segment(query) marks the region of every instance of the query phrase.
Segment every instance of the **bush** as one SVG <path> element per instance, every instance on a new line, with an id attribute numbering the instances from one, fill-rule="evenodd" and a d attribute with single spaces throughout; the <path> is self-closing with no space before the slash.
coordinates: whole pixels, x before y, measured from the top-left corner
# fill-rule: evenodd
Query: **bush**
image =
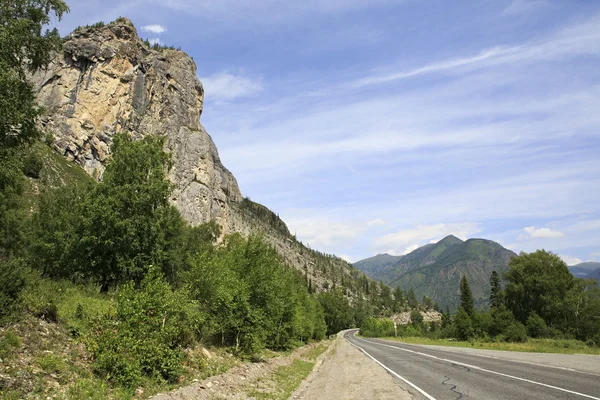
<path id="1" fill-rule="evenodd" d="M 19 301 L 21 292 L 26 285 L 26 276 L 21 262 L 17 260 L 12 260 L 8 262 L 0 262 L 0 319 L 8 316 L 17 308 Z"/>
<path id="2" fill-rule="evenodd" d="M 544 320 L 534 312 L 529 315 L 529 316 L 526 322 L 527 333 L 530 337 L 535 338 L 539 338 L 546 337 L 547 333 L 547 326 Z"/>
<path id="3" fill-rule="evenodd" d="M 40 178 L 40 173 L 43 167 L 43 163 L 36 154 L 30 152 L 23 161 L 22 170 L 25 175 L 31 178 L 38 179 Z"/>
<path id="4" fill-rule="evenodd" d="M 474 330 L 472 324 L 471 318 L 462 307 L 459 307 L 455 315 L 454 319 L 455 331 L 456 339 L 466 341 L 474 336 Z"/>
<path id="5" fill-rule="evenodd" d="M 188 299 L 184 292 L 173 292 L 164 278 L 156 268 L 152 268 L 137 290 L 132 283 L 125 284 L 118 297 L 116 314 L 97 318 L 96 323 L 95 335 L 88 339 L 88 348 L 94 356 L 94 366 L 100 375 L 125 387 L 134 387 L 145 377 L 157 377 L 168 382 L 175 382 L 181 372 L 184 354 L 181 348 L 193 341 L 194 333 L 191 327 L 201 324 L 199 316 L 195 309 L 195 304 Z"/>
<path id="6" fill-rule="evenodd" d="M 416 309 L 413 309 L 410 314 L 411 322 L 411 324 L 420 326 L 423 322 L 423 317 L 420 311 Z"/>
<path id="7" fill-rule="evenodd" d="M 363 324 L 360 329 L 360 335 L 367 337 L 379 337 L 394 336 L 395 333 L 393 321 L 386 319 L 379 319 L 371 317 L 366 320 Z"/>
<path id="8" fill-rule="evenodd" d="M 517 321 L 511 324 L 504 330 L 502 334 L 504 338 L 504 341 L 509 342 L 526 342 L 528 338 L 527 337 L 527 330 L 525 326 L 521 323 Z"/>

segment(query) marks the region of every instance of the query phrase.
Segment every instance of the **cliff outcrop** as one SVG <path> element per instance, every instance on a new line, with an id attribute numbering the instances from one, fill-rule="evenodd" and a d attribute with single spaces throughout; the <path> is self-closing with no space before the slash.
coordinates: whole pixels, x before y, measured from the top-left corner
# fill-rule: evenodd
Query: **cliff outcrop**
<path id="1" fill-rule="evenodd" d="M 193 60 L 183 52 L 171 49 L 153 50 L 140 39 L 132 23 L 122 18 L 103 27 L 80 28 L 65 38 L 63 53 L 58 55 L 47 69 L 33 76 L 39 103 L 48 111 L 42 122 L 45 131 L 54 136 L 53 148 L 83 168 L 87 173 L 100 179 L 111 153 L 111 146 L 114 135 L 125 131 L 138 138 L 148 135 L 165 136 L 165 150 L 172 154 L 173 166 L 168 176 L 175 186 L 171 200 L 189 223 L 198 224 L 214 219 L 226 229 L 229 225 L 229 202 L 236 202 L 242 199 L 235 177 L 221 164 L 215 144 L 200 123 L 204 97 L 204 90 L 196 75 L 196 66 Z"/>
<path id="2" fill-rule="evenodd" d="M 239 232 L 246 235 L 253 231 L 261 231 L 286 262 L 302 272 L 315 290 L 341 284 L 353 294 L 361 290 L 359 279 L 366 280 L 366 276 L 340 258 L 319 253 L 306 247 L 290 234 L 284 222 L 267 208 L 243 198 L 235 178 L 221 163 L 215 144 L 200 122 L 204 98 L 204 90 L 196 74 L 196 63 L 184 52 L 170 48 L 152 47 L 140 39 L 134 26 L 128 19 L 120 18 L 110 24 L 79 28 L 65 38 L 62 53 L 58 54 L 47 69 L 38 73 L 31 78 L 37 93 L 37 100 L 47 111 L 41 123 L 46 133 L 53 136 L 53 149 L 80 166 L 91 176 L 101 179 L 106 163 L 110 160 L 112 140 L 117 133 L 126 132 L 138 139 L 148 135 L 159 135 L 165 137 L 165 150 L 172 155 L 172 167 L 167 178 L 175 185 L 170 201 L 178 208 L 185 220 L 194 226 L 214 219 L 223 229 L 223 233 Z"/>

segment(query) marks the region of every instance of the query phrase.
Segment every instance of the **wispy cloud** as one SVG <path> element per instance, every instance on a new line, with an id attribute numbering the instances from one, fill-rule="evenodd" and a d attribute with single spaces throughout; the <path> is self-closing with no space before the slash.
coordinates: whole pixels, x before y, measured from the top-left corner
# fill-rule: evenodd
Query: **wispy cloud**
<path id="1" fill-rule="evenodd" d="M 264 89 L 263 84 L 260 78 L 251 78 L 242 71 L 235 73 L 227 71 L 222 71 L 200 79 L 204 86 L 207 99 L 213 99 L 216 101 L 231 101 L 240 98 L 256 95 Z"/>
<path id="2" fill-rule="evenodd" d="M 556 33 L 550 38 L 534 40 L 524 44 L 495 46 L 481 51 L 477 54 L 438 61 L 430 63 L 411 69 L 385 73 L 374 73 L 346 84 L 350 88 L 360 88 L 365 86 L 382 84 L 429 74 L 473 71 L 474 69 L 539 60 L 549 60 L 580 55 L 600 54 L 600 15 L 595 15 L 590 19 L 575 26 L 570 26 Z"/>
<path id="3" fill-rule="evenodd" d="M 373 238 L 372 247 L 375 251 L 385 251 L 391 249 L 397 254 L 405 254 L 419 247 L 415 242 L 421 243 L 428 242 L 433 239 L 440 239 L 451 234 L 463 239 L 466 239 L 475 233 L 482 231 L 477 223 L 469 222 L 463 222 L 461 223 L 441 223 L 429 225 L 418 225 L 409 229 L 405 229 L 378 237 Z"/>
<path id="4" fill-rule="evenodd" d="M 576 257 L 568 255 L 559 255 L 560 258 L 569 266 L 571 266 L 579 264 L 583 262 L 584 261 Z"/>
<path id="5" fill-rule="evenodd" d="M 548 0 L 513 0 L 502 12 L 503 15 L 510 16 L 532 12 L 537 10 L 548 5 Z"/>
<path id="6" fill-rule="evenodd" d="M 561 232 L 557 231 L 547 228 L 537 228 L 533 226 L 523 228 L 524 234 L 521 238 L 559 238 L 565 235 Z"/>
<path id="7" fill-rule="evenodd" d="M 141 29 L 144 31 L 149 32 L 156 34 L 161 34 L 167 31 L 166 27 L 163 26 L 158 24 L 150 24 L 152 25 L 147 25 L 142 27 Z"/>

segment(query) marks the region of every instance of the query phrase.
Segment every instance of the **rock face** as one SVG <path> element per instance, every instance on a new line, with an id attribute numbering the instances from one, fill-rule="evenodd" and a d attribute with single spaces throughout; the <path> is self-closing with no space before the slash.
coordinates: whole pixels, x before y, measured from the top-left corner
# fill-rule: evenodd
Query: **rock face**
<path id="1" fill-rule="evenodd" d="M 235 178 L 221 163 L 214 143 L 200 123 L 204 93 L 202 85 L 196 75 L 196 66 L 193 60 L 183 52 L 170 49 L 153 50 L 140 40 L 132 23 L 128 19 L 121 18 L 107 26 L 96 28 L 82 28 L 68 36 L 64 42 L 63 51 L 48 68 L 32 77 L 39 103 L 49 111 L 42 123 L 46 131 L 54 135 L 54 149 L 81 166 L 87 173 L 100 179 L 111 152 L 111 146 L 114 135 L 121 132 L 128 132 L 138 138 L 148 135 L 166 136 L 165 150 L 172 154 L 173 166 L 168 177 L 175 185 L 171 200 L 186 220 L 195 225 L 212 220 L 218 222 L 226 231 L 231 224 L 229 203 L 241 201 L 242 197 Z"/>
<path id="2" fill-rule="evenodd" d="M 193 60 L 183 52 L 172 49 L 152 49 L 140 39 L 132 23 L 123 17 L 105 26 L 81 28 L 66 37 L 62 51 L 47 69 L 36 74 L 31 79 L 37 92 L 37 100 L 47 111 L 42 123 L 44 130 L 54 136 L 53 149 L 79 165 L 90 175 L 100 180 L 111 153 L 111 144 L 116 133 L 127 132 L 137 139 L 149 135 L 165 136 L 165 150 L 171 154 L 173 164 L 168 176 L 175 186 L 171 200 L 185 219 L 194 226 L 214 219 L 222 228 L 223 234 L 238 232 L 245 235 L 260 230 L 286 263 L 302 272 L 310 288 L 317 291 L 340 284 L 350 296 L 362 291 L 363 285 L 368 286 L 366 276 L 343 260 L 307 248 L 294 237 L 277 215 L 263 206 L 242 197 L 235 178 L 221 163 L 215 144 L 200 123 L 204 93 L 202 85 L 196 75 L 196 66 Z"/>

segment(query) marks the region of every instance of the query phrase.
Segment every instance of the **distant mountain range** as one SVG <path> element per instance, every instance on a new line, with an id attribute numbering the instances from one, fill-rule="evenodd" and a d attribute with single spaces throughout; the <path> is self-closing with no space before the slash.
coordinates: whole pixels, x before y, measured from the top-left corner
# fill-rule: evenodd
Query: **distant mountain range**
<path id="1" fill-rule="evenodd" d="M 600 285 L 600 262 L 585 262 L 569 267 L 570 272 L 576 277 L 579 278 L 588 279 L 592 278 L 597 280 Z"/>
<path id="2" fill-rule="evenodd" d="M 482 307 L 487 304 L 489 293 L 489 282 L 492 271 L 496 270 L 500 274 L 507 270 L 510 258 L 517 254 L 492 241 L 483 239 L 471 239 L 463 241 L 454 236 L 450 235 L 436 243 L 425 245 L 404 256 L 392 256 L 388 254 L 380 254 L 355 263 L 354 266 L 363 271 L 372 278 L 394 287 L 399 287 L 405 290 L 414 289 L 416 294 L 419 299 L 426 295 L 437 301 L 440 307 L 455 310 L 459 304 L 459 286 L 461 275 L 465 274 L 469 282 L 476 305 Z"/>

